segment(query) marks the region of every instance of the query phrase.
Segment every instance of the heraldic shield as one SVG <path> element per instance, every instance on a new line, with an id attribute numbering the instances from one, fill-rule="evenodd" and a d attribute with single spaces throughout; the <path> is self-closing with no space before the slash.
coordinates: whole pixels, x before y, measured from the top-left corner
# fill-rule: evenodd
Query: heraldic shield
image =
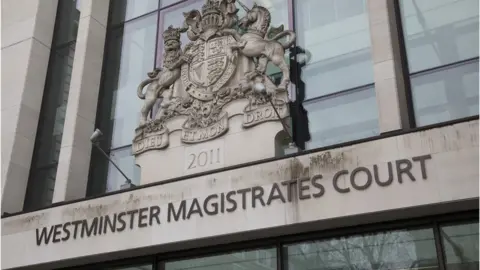
<path id="1" fill-rule="evenodd" d="M 187 92 L 194 98 L 204 101 L 209 101 L 213 99 L 215 93 L 219 90 L 227 83 L 234 73 L 236 68 L 236 58 L 229 60 L 226 47 L 236 42 L 232 36 L 222 36 L 205 41 L 201 39 L 189 44 L 185 50 L 185 54 L 193 56 L 192 61 L 183 65 L 181 69 L 181 78 Z"/>

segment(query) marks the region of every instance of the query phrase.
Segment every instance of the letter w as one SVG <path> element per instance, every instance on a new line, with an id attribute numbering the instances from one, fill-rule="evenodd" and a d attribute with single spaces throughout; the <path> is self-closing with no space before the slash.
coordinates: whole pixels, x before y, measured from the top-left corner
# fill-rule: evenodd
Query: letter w
<path id="1" fill-rule="evenodd" d="M 47 227 L 43 227 L 41 232 L 39 236 L 39 230 L 37 227 L 36 232 L 36 236 L 37 246 L 40 246 L 42 241 L 44 241 L 46 245 L 47 244 L 48 244 L 53 233 L 54 226 L 51 226 L 49 231 L 47 235 Z"/>

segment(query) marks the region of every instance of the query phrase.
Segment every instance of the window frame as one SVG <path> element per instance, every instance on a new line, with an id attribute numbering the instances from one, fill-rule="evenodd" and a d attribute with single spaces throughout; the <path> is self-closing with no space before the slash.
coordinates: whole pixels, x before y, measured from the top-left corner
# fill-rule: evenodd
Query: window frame
<path id="1" fill-rule="evenodd" d="M 302 106 L 307 106 L 314 103 L 321 102 L 328 99 L 347 95 L 362 91 L 367 91 L 369 87 L 373 89 L 376 101 L 378 98 L 375 91 L 375 79 L 373 76 L 371 82 L 341 90 L 312 97 L 306 97 L 306 88 L 303 94 L 304 98 L 302 101 Z M 291 18 L 291 28 L 294 32 L 298 33 L 298 24 L 296 20 L 296 6 L 303 0 L 288 0 L 290 5 L 289 9 Z M 293 55 L 293 61 L 290 61 L 290 65 L 289 67 L 292 72 L 292 75 L 299 79 L 300 71 L 298 65 L 294 65 L 293 63 L 297 63 L 298 55 L 296 51 L 298 47 L 298 37 L 294 44 L 292 49 Z M 311 139 L 305 143 L 305 149 L 299 149 L 299 152 L 312 151 L 331 146 L 344 143 L 348 143 L 349 141 L 324 145 L 322 146 L 308 147 L 314 140 L 311 134 Z M 366 0 L 360 0 L 364 6 L 364 9 L 368 17 L 368 4 Z M 337 18 L 337 0 L 333 0 L 333 6 L 335 10 L 335 14 L 334 17 Z M 296 86 L 292 84 L 291 86 L 293 94 L 297 92 Z M 356 138 L 354 141 L 371 138 L 372 136 Z M 370 42 L 370 55 L 373 63 L 372 46 Z M 377 112 L 377 122 L 380 123 L 380 116 Z M 378 129 L 377 136 L 381 135 L 380 129 Z M 313 133 L 309 130 L 310 134 Z M 372 66 L 373 71 L 373 65 Z"/>
<path id="2" fill-rule="evenodd" d="M 440 227 L 448 225 L 458 225 L 479 222 L 479 214 L 478 209 L 443 214 L 423 216 L 412 218 L 403 217 L 397 220 L 392 218 L 391 220 L 381 222 L 369 222 L 360 225 L 356 225 L 352 222 L 348 222 L 349 225 L 323 230 L 313 231 L 296 234 L 289 233 L 274 237 L 262 237 L 260 232 L 258 237 L 250 237 L 255 240 L 232 241 L 227 244 L 211 245 L 162 253 L 160 254 L 152 250 L 151 254 L 133 258 L 127 258 L 119 260 L 114 260 L 67 268 L 63 268 L 77 270 L 92 269 L 93 265 L 97 269 L 104 267 L 117 267 L 151 263 L 153 266 L 152 270 L 165 270 L 165 263 L 169 261 L 194 259 L 244 251 L 250 251 L 258 249 L 268 249 L 274 247 L 276 248 L 277 270 L 287 270 L 286 263 L 288 263 L 286 249 L 286 245 L 291 245 L 300 244 L 303 242 L 311 242 L 327 240 L 342 237 L 346 238 L 354 236 L 401 230 L 416 230 L 430 228 L 433 230 L 438 266 L 438 270 L 447 270 L 445 263 L 444 252 L 441 235 L 439 233 Z"/>
<path id="3" fill-rule="evenodd" d="M 418 77 L 430 73 L 439 71 L 450 67 L 459 66 L 475 62 L 475 61 L 480 63 L 480 56 L 472 57 L 454 62 L 433 67 L 417 71 L 411 73 L 409 67 L 407 50 L 403 24 L 402 11 L 400 0 L 393 0 L 391 3 L 394 15 L 395 25 L 397 27 L 396 38 L 398 42 L 398 47 L 393 49 L 398 49 L 400 60 L 399 62 L 405 90 L 404 94 L 406 102 L 407 115 L 402 115 L 402 118 L 405 118 L 407 125 L 401 128 L 404 130 L 410 130 L 427 126 L 438 125 L 446 122 L 450 122 L 454 123 L 467 121 L 480 115 L 465 116 L 461 118 L 457 118 L 425 125 L 419 125 L 416 119 L 412 83 L 412 78 Z"/>

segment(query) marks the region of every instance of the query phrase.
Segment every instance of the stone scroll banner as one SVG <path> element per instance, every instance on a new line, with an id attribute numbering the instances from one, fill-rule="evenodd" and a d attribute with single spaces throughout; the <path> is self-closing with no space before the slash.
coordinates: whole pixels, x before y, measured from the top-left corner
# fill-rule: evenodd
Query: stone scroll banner
<path id="1" fill-rule="evenodd" d="M 244 110 L 243 127 L 247 128 L 252 127 L 259 124 L 270 121 L 278 121 L 279 119 L 277 113 L 279 114 L 281 119 L 287 118 L 289 114 L 288 107 L 285 101 L 281 100 L 275 100 L 274 104 L 275 104 L 275 110 L 273 107 L 271 103 L 264 104 L 260 106 L 253 107 L 248 105 Z M 275 112 L 276 108 L 277 112 Z"/>
<path id="2" fill-rule="evenodd" d="M 224 134 L 228 131 L 228 115 L 226 112 L 222 112 L 222 113 L 219 117 L 218 121 L 206 127 L 202 128 L 189 128 L 183 127 L 181 137 L 181 141 L 188 144 L 202 142 L 210 140 L 218 137 Z"/>
<path id="3" fill-rule="evenodd" d="M 338 222 L 343 221 L 345 226 L 352 225 L 353 216 L 356 222 L 375 215 L 375 221 L 382 221 L 402 215 L 423 215 L 446 209 L 463 202 L 478 200 L 479 125 L 476 120 L 468 122 L 382 139 L 330 150 L 225 171 L 212 174 L 69 204 L 2 219 L 2 268 L 7 269 L 42 264 L 45 269 L 55 269 L 61 262 L 65 268 L 71 260 L 78 258 L 107 260 L 113 256 L 119 258 L 132 256 L 132 252 L 151 252 L 152 248 L 165 251 L 173 251 L 186 243 L 190 246 L 201 247 L 212 245 L 211 239 L 216 239 L 217 243 L 231 242 L 240 235 L 243 241 L 257 237 L 259 232 L 274 237 L 288 229 L 298 234 L 313 229 L 330 229 L 338 227 Z"/>
<path id="4" fill-rule="evenodd" d="M 155 131 L 146 135 L 140 140 L 132 142 L 132 154 L 135 155 L 145 152 L 149 150 L 159 149 L 163 149 L 167 147 L 169 143 L 169 138 L 168 129 L 164 128 L 157 131 Z"/>

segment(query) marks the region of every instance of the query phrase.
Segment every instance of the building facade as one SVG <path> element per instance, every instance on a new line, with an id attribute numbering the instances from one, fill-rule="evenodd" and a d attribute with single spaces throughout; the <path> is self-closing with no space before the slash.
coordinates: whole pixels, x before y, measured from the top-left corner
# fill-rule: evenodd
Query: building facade
<path id="1" fill-rule="evenodd" d="M 479 138 L 478 113 L 479 0 L 151 0 L 2 0 L 2 269 L 206 269 L 302 270 L 306 269 L 478 269 Z M 244 38 L 250 33 L 237 24 L 246 18 L 249 23 L 264 17 L 250 13 L 259 5 L 269 13 L 269 32 L 296 33 L 278 40 L 285 45 L 284 57 L 276 63 L 286 62 L 290 82 L 275 102 L 252 109 L 250 95 L 226 101 L 214 123 L 199 127 L 188 122 L 217 105 L 219 99 L 207 97 L 222 78 L 238 92 L 237 84 L 249 76 L 248 70 L 260 67 L 267 49 L 253 61 L 243 47 L 230 58 L 222 50 L 240 40 L 221 34 L 212 41 L 208 31 L 218 24 L 227 25 Z M 170 61 L 181 61 L 181 76 L 165 88 L 147 115 L 135 90 L 153 74 L 168 74 Z M 271 85 L 281 87 L 287 73 L 270 59 L 261 76 L 268 93 Z M 165 106 L 179 100 L 186 100 L 195 98 L 185 116 Z M 183 55 L 170 56 L 171 41 L 180 41 Z M 164 128 L 153 129 L 157 115 L 168 115 Z M 100 140 L 92 143 L 91 136 L 95 129 L 103 131 Z M 220 66 L 213 79 L 201 72 Z M 186 88 L 186 84 L 208 85 L 203 88 Z M 198 44 L 208 46 L 205 51 L 194 49 Z M 198 60 L 201 51 L 207 55 L 204 62 Z M 225 10 L 220 21 L 214 15 Z M 204 100 L 197 109 L 195 100 Z"/>

